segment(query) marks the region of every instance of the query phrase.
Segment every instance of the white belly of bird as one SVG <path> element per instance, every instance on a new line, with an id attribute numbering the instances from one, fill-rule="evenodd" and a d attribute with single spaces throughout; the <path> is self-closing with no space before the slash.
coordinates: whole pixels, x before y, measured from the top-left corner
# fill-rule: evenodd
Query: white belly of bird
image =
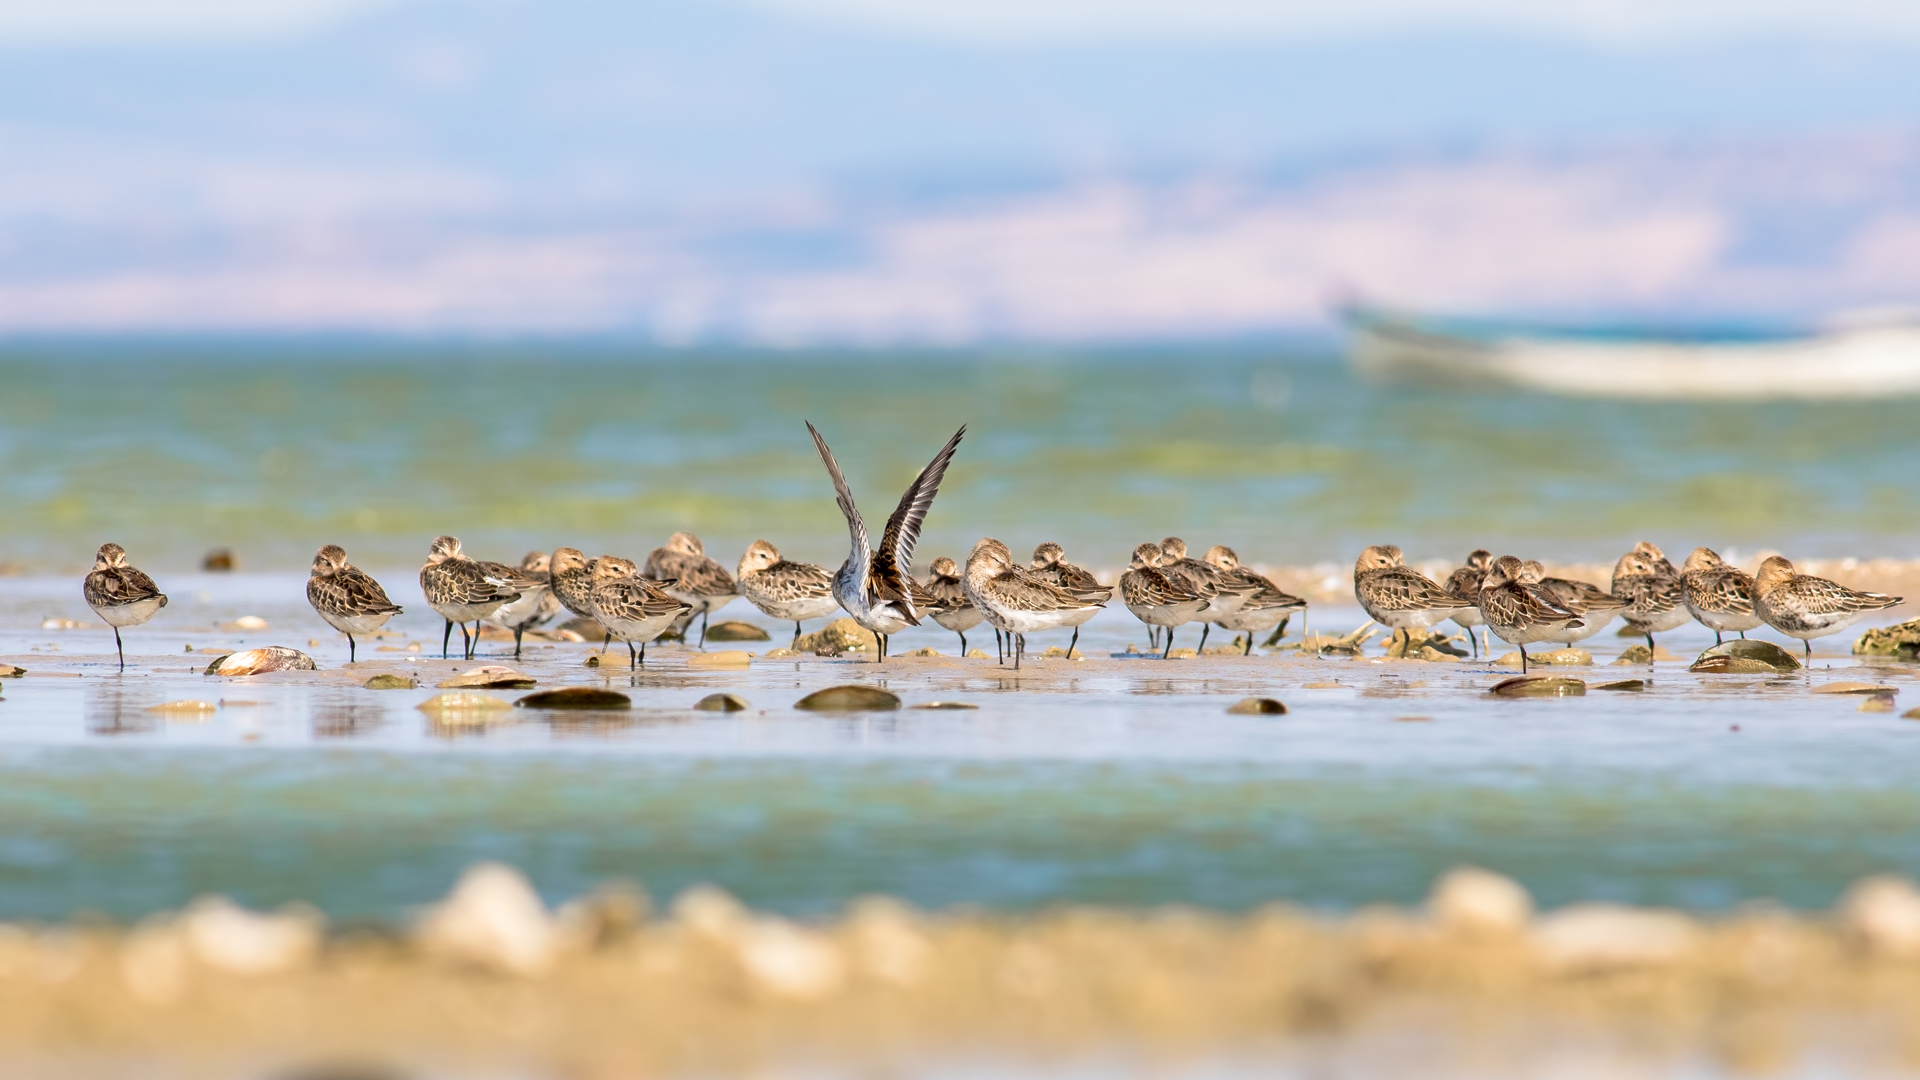
<path id="1" fill-rule="evenodd" d="M 1083 609 L 1067 612 L 1064 617 L 1057 625 L 1062 628 L 1077 627 L 1084 625 L 1103 609 L 1099 607 L 1088 607 Z"/>
<path id="2" fill-rule="evenodd" d="M 1244 608 L 1228 616 L 1211 621 L 1222 628 L 1231 631 L 1258 632 L 1272 629 L 1299 608 L 1264 608 L 1248 610 Z"/>
<path id="3" fill-rule="evenodd" d="M 141 625 L 153 618 L 163 605 L 158 597 L 110 607 L 95 608 L 96 613 L 110 626 L 120 628 Z"/>
<path id="4" fill-rule="evenodd" d="M 448 620 L 457 623 L 469 622 L 486 619 L 502 606 L 500 601 L 494 600 L 479 604 L 430 604 L 433 610 Z"/>
<path id="5" fill-rule="evenodd" d="M 1210 599 L 1207 607 L 1202 610 L 1199 616 L 1203 621 L 1215 621 L 1239 611 L 1246 602 L 1247 596 L 1243 594 L 1233 594 L 1219 593 Z"/>
<path id="6" fill-rule="evenodd" d="M 1067 615 L 1074 613 L 1076 609 L 1039 611 L 1003 608 L 994 613 L 1001 629 L 1017 634 L 1031 634 L 1059 628 L 1068 624 L 1063 621 Z"/>
<path id="7" fill-rule="evenodd" d="M 1763 621 L 1757 613 L 1750 613 L 1745 615 L 1707 611 L 1688 604 L 1688 608 L 1695 619 L 1708 628 L 1722 633 L 1733 632 L 1742 632 L 1755 629 L 1762 625 Z"/>
<path id="8" fill-rule="evenodd" d="M 521 594 L 518 599 L 500 607 L 492 614 L 491 619 L 511 629 L 526 622 L 536 614 L 549 593 L 547 587 L 536 587 Z"/>
<path id="9" fill-rule="evenodd" d="M 1581 617 L 1584 625 L 1577 628 L 1560 630 L 1558 635 L 1544 640 L 1561 643 L 1569 645 L 1590 638 L 1612 623 L 1617 614 L 1616 610 L 1597 613 L 1591 612 Z"/>
<path id="10" fill-rule="evenodd" d="M 663 589 L 669 596 L 689 606 L 689 617 L 694 617 L 715 612 L 726 606 L 738 594 L 711 595 L 670 588 Z"/>
<path id="11" fill-rule="evenodd" d="M 1691 620 L 1693 614 L 1682 604 L 1670 611 L 1633 622 L 1636 629 L 1643 629 L 1648 632 L 1658 633 L 1674 629 Z"/>
<path id="12" fill-rule="evenodd" d="M 784 601 L 758 597 L 748 592 L 747 598 L 758 610 L 771 617 L 785 621 L 800 622 L 833 616 L 841 610 L 840 605 L 830 596 Z"/>
<path id="13" fill-rule="evenodd" d="M 391 613 L 374 613 L 351 615 L 340 615 L 323 611 L 319 613 L 325 622 L 338 631 L 349 634 L 367 634 L 385 625 L 392 617 Z"/>
<path id="14" fill-rule="evenodd" d="M 1812 615 L 1797 613 L 1774 613 L 1777 618 L 1768 621 L 1770 626 L 1789 636 L 1805 640 L 1836 633 L 1847 628 L 1860 620 L 1869 613 L 1862 611 Z"/>
<path id="15" fill-rule="evenodd" d="M 1177 627 L 1193 620 L 1197 614 L 1196 610 L 1190 606 L 1169 605 L 1139 606 L 1128 604 L 1129 611 L 1142 621 L 1151 625 L 1167 627 Z"/>
<path id="16" fill-rule="evenodd" d="M 1419 609 L 1376 612 L 1369 607 L 1368 614 L 1381 624 L 1391 629 L 1428 629 L 1440 622 L 1452 617 L 1456 609 Z"/>
<path id="17" fill-rule="evenodd" d="M 646 643 L 654 640 L 675 622 L 675 614 L 665 614 L 637 620 L 613 619 L 602 616 L 601 621 L 615 639 L 625 642 Z"/>
<path id="18" fill-rule="evenodd" d="M 1487 625 L 1493 634 L 1509 644 L 1522 645 L 1540 642 L 1555 642 L 1564 640 L 1567 632 L 1560 623 L 1533 624 L 1521 629 L 1505 627 L 1489 622 Z"/>
<path id="19" fill-rule="evenodd" d="M 984 617 L 979 609 L 972 606 L 943 611 L 931 616 L 936 624 L 951 632 L 964 633 L 980 625 Z"/>
<path id="20" fill-rule="evenodd" d="M 1477 608 L 1456 609 L 1450 614 L 1450 618 L 1458 625 L 1465 628 L 1477 627 L 1483 624 L 1484 620 Z"/>

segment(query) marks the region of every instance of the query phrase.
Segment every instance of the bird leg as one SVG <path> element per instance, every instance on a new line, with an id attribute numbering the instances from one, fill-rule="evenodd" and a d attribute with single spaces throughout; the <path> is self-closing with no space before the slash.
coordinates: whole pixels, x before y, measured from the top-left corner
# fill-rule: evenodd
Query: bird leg
<path id="1" fill-rule="evenodd" d="M 354 662 L 355 658 L 355 644 L 353 636 L 350 632 L 347 636 L 349 640 L 350 652 L 350 664 Z"/>
<path id="2" fill-rule="evenodd" d="M 515 645 L 514 657 L 517 661 L 521 658 L 522 644 L 522 639 L 524 631 L 524 625 L 514 627 Z"/>
<path id="3" fill-rule="evenodd" d="M 1174 627 L 1169 626 L 1165 628 L 1166 643 L 1162 658 L 1164 660 L 1169 658 L 1174 636 Z"/>
<path id="4" fill-rule="evenodd" d="M 709 620 L 710 620 L 711 608 L 703 612 L 702 631 L 699 646 L 700 649 L 704 650 Z"/>
<path id="5" fill-rule="evenodd" d="M 883 664 L 887 657 L 888 649 L 888 635 L 875 633 L 878 642 L 880 655 L 879 659 Z"/>
<path id="6" fill-rule="evenodd" d="M 956 632 L 960 642 L 960 654 L 963 659 L 967 654 L 967 648 L 965 636 L 963 632 Z"/>
<path id="7" fill-rule="evenodd" d="M 1243 656 L 1249 656 L 1253 643 L 1253 635 L 1251 631 L 1246 636 L 1245 645 L 1243 649 Z"/>
<path id="8" fill-rule="evenodd" d="M 1722 632 L 1720 630 L 1716 630 L 1716 647 L 1723 644 Z"/>
<path id="9" fill-rule="evenodd" d="M 451 620 L 447 618 L 445 628 L 443 634 L 443 660 L 449 659 L 448 653 L 449 649 L 450 637 L 453 625 Z"/>
<path id="10" fill-rule="evenodd" d="M 1013 642 L 1013 653 L 1015 661 L 1015 671 L 1021 670 L 1021 664 L 1024 652 L 1024 634 L 1012 634 Z"/>
<path id="11" fill-rule="evenodd" d="M 628 641 L 630 656 L 630 670 L 634 670 L 638 665 L 638 660 L 633 642 L 630 640 Z"/>
<path id="12" fill-rule="evenodd" d="M 1651 665 L 1654 661 L 1653 656 L 1655 645 L 1650 631 L 1645 633 L 1646 641 L 1649 651 L 1649 664 Z"/>
<path id="13" fill-rule="evenodd" d="M 644 665 L 645 660 L 646 642 L 642 642 L 640 646 L 638 659 L 640 664 Z"/>
<path id="14" fill-rule="evenodd" d="M 1210 631 L 1211 623 L 1203 623 L 1202 636 L 1198 647 L 1196 651 L 1197 656 L 1204 653 L 1205 642 Z"/>
<path id="15" fill-rule="evenodd" d="M 1523 675 L 1527 673 L 1528 669 L 1528 656 L 1524 647 L 1524 642 L 1518 646 L 1522 659 L 1522 671 Z"/>
<path id="16" fill-rule="evenodd" d="M 1005 651 L 1002 645 L 1002 639 L 1001 632 L 997 627 L 993 627 L 994 631 L 996 643 L 996 658 L 998 663 L 1004 664 L 1005 656 Z"/>
<path id="17" fill-rule="evenodd" d="M 124 672 L 125 663 L 124 660 L 124 652 L 119 627 L 115 626 L 114 630 L 116 641 L 116 650 L 119 660 L 119 671 Z"/>
<path id="18" fill-rule="evenodd" d="M 790 651 L 796 648 L 798 640 L 801 635 L 801 622 L 795 619 L 794 626 L 794 633 L 792 642 L 790 645 Z"/>
<path id="19" fill-rule="evenodd" d="M 1811 653 L 1810 638 L 1803 638 L 1803 646 L 1805 651 L 1806 665 L 1810 669 Z"/>
<path id="20" fill-rule="evenodd" d="M 1073 632 L 1068 651 L 1068 658 L 1072 660 L 1077 641 L 1079 630 L 1079 626 L 1075 626 Z"/>

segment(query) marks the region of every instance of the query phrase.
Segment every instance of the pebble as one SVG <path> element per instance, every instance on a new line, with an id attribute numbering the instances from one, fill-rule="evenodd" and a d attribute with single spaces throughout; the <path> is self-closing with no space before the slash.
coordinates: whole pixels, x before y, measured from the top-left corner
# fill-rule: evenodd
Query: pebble
<path id="1" fill-rule="evenodd" d="M 980 706 L 974 703 L 954 701 L 934 701 L 913 705 L 911 709 L 930 710 L 977 710 Z"/>
<path id="2" fill-rule="evenodd" d="M 750 710 L 750 704 L 746 699 L 731 693 L 720 692 L 707 695 L 696 702 L 693 708 L 700 711 L 719 712 L 736 712 Z"/>
<path id="3" fill-rule="evenodd" d="M 311 658 L 295 649 L 279 646 L 267 646 L 228 654 L 212 662 L 205 670 L 205 674 L 227 677 L 251 675 L 284 670 L 316 670 L 316 664 Z"/>
<path id="4" fill-rule="evenodd" d="M 389 673 L 374 675 L 363 684 L 364 688 L 372 690 L 414 689 L 418 687 L 418 681 L 413 677 Z"/>
<path id="5" fill-rule="evenodd" d="M 753 658 L 751 653 L 742 650 L 724 650 L 714 652 L 694 654 L 688 657 L 687 666 L 694 669 L 736 668 L 748 668 Z"/>
<path id="6" fill-rule="evenodd" d="M 757 625 L 740 621 L 729 621 L 712 625 L 707 631 L 706 636 L 709 641 L 766 641 L 771 639 L 768 631 Z"/>
<path id="7" fill-rule="evenodd" d="M 197 899 L 180 917 L 179 928 L 195 959 L 209 968 L 242 975 L 263 975 L 292 970 L 307 965 L 319 954 L 322 927 L 317 916 L 249 911 L 220 896 Z"/>
<path id="8" fill-rule="evenodd" d="M 220 625 L 221 630 L 230 632 L 247 631 L 256 631 L 268 629 L 269 623 L 263 618 L 251 615 L 246 615 Z"/>
<path id="9" fill-rule="evenodd" d="M 537 683 L 533 677 L 509 667 L 498 665 L 485 665 L 467 670 L 435 685 L 440 689 L 521 689 L 533 687 Z"/>
<path id="10" fill-rule="evenodd" d="M 1920 892 L 1910 880 L 1894 875 L 1876 875 L 1857 882 L 1845 893 L 1838 906 L 1841 922 L 1876 952 L 1899 959 L 1920 956 Z"/>
<path id="11" fill-rule="evenodd" d="M 1644 691 L 1647 686 L 1646 680 L 1634 679 L 1621 680 L 1597 684 L 1590 688 L 1605 691 Z"/>
<path id="12" fill-rule="evenodd" d="M 1705 673 L 1750 674 L 1786 673 L 1799 670 L 1801 666 L 1798 660 L 1774 643 L 1753 639 L 1734 639 L 1704 650 L 1689 668 L 1691 672 Z"/>
<path id="13" fill-rule="evenodd" d="M 1525 927 L 1533 913 L 1533 901 L 1527 890 L 1511 878 L 1476 867 L 1460 867 L 1446 873 L 1436 881 L 1428 900 L 1428 909 L 1435 922 L 1445 929 L 1464 932 L 1515 931 Z"/>
<path id="14" fill-rule="evenodd" d="M 1817 694 L 1844 694 L 1895 695 L 1899 692 L 1897 687 L 1861 682 L 1832 682 L 1815 687 L 1813 692 Z"/>
<path id="15" fill-rule="evenodd" d="M 1497 696 L 1520 697 L 1544 696 L 1548 697 L 1583 696 L 1588 688 L 1582 680 L 1561 676 L 1524 676 L 1505 680 L 1490 688 L 1489 692 Z"/>
<path id="16" fill-rule="evenodd" d="M 420 922 L 416 940 L 424 951 L 448 960 L 507 974 L 530 976 L 544 972 L 553 961 L 556 942 L 555 925 L 542 901 L 521 872 L 498 862 L 483 862 L 468 869 L 445 900 L 431 909 Z"/>
<path id="17" fill-rule="evenodd" d="M 1871 713 L 1892 712 L 1896 710 L 1896 698 L 1891 694 L 1874 694 L 1863 699 L 1858 708 L 1859 712 Z"/>
<path id="18" fill-rule="evenodd" d="M 1533 943 L 1540 957 L 1550 968 L 1596 970 L 1657 965 L 1677 960 L 1694 945 L 1699 931 L 1691 919 L 1678 912 L 1630 907 L 1608 903 L 1586 903 L 1563 908 L 1539 921 L 1533 933 Z"/>
<path id="19" fill-rule="evenodd" d="M 1289 711 L 1283 703 L 1273 698 L 1255 697 L 1246 697 L 1227 708 L 1226 712 L 1231 715 L 1284 715 Z"/>
<path id="20" fill-rule="evenodd" d="M 812 654 L 802 654 L 791 649 L 782 647 L 770 650 L 762 655 L 762 659 L 792 659 Z"/>
<path id="21" fill-rule="evenodd" d="M 882 711 L 899 709 L 903 703 L 898 696 L 884 689 L 855 685 L 843 685 L 823 689 L 807 695 L 794 704 L 794 708 L 811 711 Z"/>

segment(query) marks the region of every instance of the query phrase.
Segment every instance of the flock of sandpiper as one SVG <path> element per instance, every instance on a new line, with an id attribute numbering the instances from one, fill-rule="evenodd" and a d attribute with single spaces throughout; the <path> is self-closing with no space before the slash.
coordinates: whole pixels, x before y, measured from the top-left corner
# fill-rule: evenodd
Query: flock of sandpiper
<path id="1" fill-rule="evenodd" d="M 842 611 L 875 636 L 884 662 L 890 636 L 926 617 L 961 637 L 985 621 L 1020 667 L 1027 633 L 1073 628 L 1070 656 L 1082 626 L 1117 592 L 1168 657 L 1176 628 L 1198 620 L 1204 641 L 1211 626 L 1246 634 L 1246 652 L 1259 632 L 1283 633 L 1289 617 L 1308 605 L 1241 564 L 1232 549 L 1217 545 L 1195 560 L 1179 537 L 1139 545 L 1115 587 L 1070 562 L 1059 544 L 1042 543 L 1024 567 L 998 539 L 978 540 L 963 567 L 946 557 L 934 560 L 924 583 L 911 577 L 912 556 L 926 515 L 965 431 L 963 426 L 909 485 L 873 546 L 846 480 L 825 440 L 808 424 L 851 534 L 850 554 L 838 571 L 784 559 L 769 541 L 755 540 L 730 576 L 690 533 L 677 533 L 641 565 L 613 555 L 590 559 L 574 547 L 528 554 L 518 566 L 472 559 L 452 535 L 436 538 L 419 578 L 426 602 L 445 619 L 443 657 L 458 624 L 466 658 L 474 656 L 482 620 L 512 631 L 518 657 L 522 635 L 568 612 L 600 623 L 607 639 L 627 642 L 633 667 L 644 662 L 645 644 L 702 618 L 701 644 L 712 613 L 741 595 L 769 617 L 800 624 Z M 1694 618 L 1721 636 L 1767 626 L 1804 641 L 1840 631 L 1870 612 L 1896 606 L 1903 598 L 1861 591 L 1797 572 L 1785 558 L 1768 558 L 1753 577 L 1698 547 L 1677 571 L 1657 546 L 1643 542 L 1617 561 L 1610 588 L 1545 575 L 1540 563 L 1478 550 L 1442 584 L 1406 565 L 1397 546 L 1369 546 L 1355 565 L 1355 596 L 1370 617 L 1393 630 L 1428 630 L 1449 618 L 1469 632 L 1477 625 L 1519 649 L 1524 672 L 1529 643 L 1576 643 L 1619 618 L 1648 639 Z M 352 660 L 356 635 L 370 633 L 401 612 L 376 580 L 348 562 L 343 548 L 328 544 L 315 555 L 307 596 L 321 618 L 348 637 Z M 104 543 L 83 586 L 87 602 L 114 630 L 122 669 L 121 628 L 144 624 L 168 603 L 149 575 L 127 564 L 124 548 Z"/>

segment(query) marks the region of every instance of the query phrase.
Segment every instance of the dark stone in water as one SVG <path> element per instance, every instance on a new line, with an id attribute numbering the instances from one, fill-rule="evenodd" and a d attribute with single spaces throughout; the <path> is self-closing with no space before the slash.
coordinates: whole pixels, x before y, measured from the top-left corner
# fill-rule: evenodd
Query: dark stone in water
<path id="1" fill-rule="evenodd" d="M 231 549 L 222 547 L 211 550 L 203 557 L 203 571 L 210 572 L 231 572 L 236 569 L 237 561 Z"/>
<path id="2" fill-rule="evenodd" d="M 1700 673 L 1755 674 L 1789 673 L 1800 669 L 1801 663 L 1780 647 L 1770 642 L 1750 639 L 1735 639 L 1710 648 L 1703 652 L 1690 667 L 1690 671 Z"/>
<path id="3" fill-rule="evenodd" d="M 1523 676 L 1502 681 L 1491 688 L 1490 692 L 1495 695 L 1512 697 L 1535 696 L 1559 697 L 1568 696 L 1583 696 L 1588 688 L 1584 681 L 1561 676 Z"/>
<path id="4" fill-rule="evenodd" d="M 1249 697 L 1240 700 L 1226 710 L 1230 715 L 1284 715 L 1289 711 L 1282 702 L 1271 698 Z"/>
<path id="5" fill-rule="evenodd" d="M 708 630 L 706 636 L 709 641 L 768 641 L 771 637 L 766 630 L 754 624 L 737 621 L 729 621 L 712 625 Z"/>
<path id="6" fill-rule="evenodd" d="M 1887 627 L 1869 629 L 1858 638 L 1851 649 L 1855 655 L 1876 655 L 1896 657 L 1905 660 L 1920 659 L 1920 618 Z"/>
<path id="7" fill-rule="evenodd" d="M 737 695 L 725 692 L 710 694 L 699 700 L 693 707 L 700 711 L 726 712 L 747 711 L 751 705 L 743 698 Z"/>
<path id="8" fill-rule="evenodd" d="M 632 701 L 627 695 L 613 691 L 590 687 L 566 687 L 523 696 L 514 702 L 515 707 L 538 709 L 566 709 L 607 710 L 628 709 Z"/>
<path id="9" fill-rule="evenodd" d="M 903 703 L 898 696 L 880 688 L 855 685 L 843 685 L 819 690 L 804 697 L 794 704 L 794 708 L 811 711 L 883 711 L 900 709 Z"/>

